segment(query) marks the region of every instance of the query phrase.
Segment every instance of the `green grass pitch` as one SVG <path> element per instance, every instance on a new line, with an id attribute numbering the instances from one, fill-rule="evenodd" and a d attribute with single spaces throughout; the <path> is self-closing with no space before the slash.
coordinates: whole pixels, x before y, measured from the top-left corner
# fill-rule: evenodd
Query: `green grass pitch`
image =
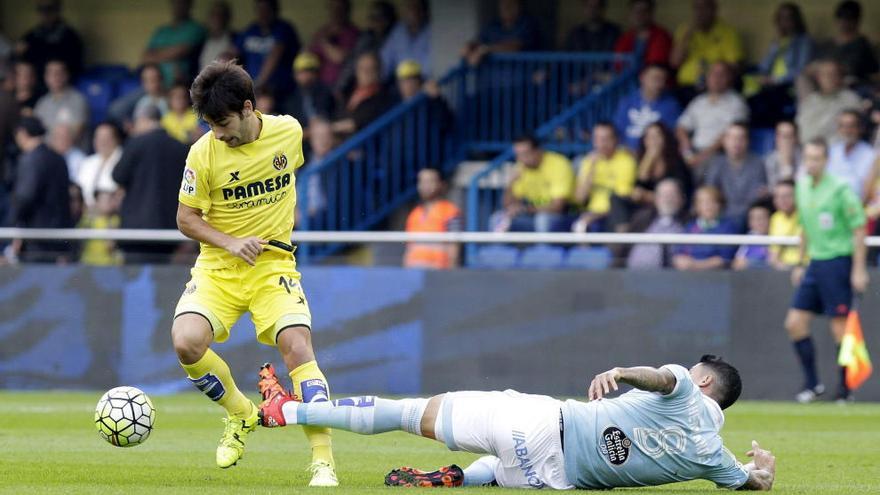
<path id="1" fill-rule="evenodd" d="M 101 393 L 36 392 L 24 393 L 0 392 L 0 493 L 127 494 L 177 493 L 184 494 L 257 494 L 305 492 L 309 476 L 305 470 L 310 455 L 303 434 L 298 428 L 258 431 L 250 436 L 246 457 L 234 467 L 224 471 L 214 466 L 214 449 L 222 429 L 221 409 L 196 393 L 152 397 L 158 411 L 156 427 L 148 441 L 139 447 L 123 449 L 104 443 L 93 426 L 93 408 Z M 744 402 L 729 409 L 723 435 L 726 445 L 740 456 L 754 437 L 777 456 L 778 470 L 775 491 L 788 494 L 855 494 L 880 493 L 880 404 L 838 405 Z M 449 452 L 439 443 L 398 433 L 368 437 L 337 431 L 333 439 L 341 487 L 335 493 L 390 493 L 381 483 L 388 469 L 406 464 L 427 469 L 453 462 L 466 466 L 476 455 Z M 662 487 L 635 490 L 638 494 L 720 493 L 710 482 L 696 481 Z M 509 493 L 515 490 L 486 488 L 465 490 L 469 493 Z"/>

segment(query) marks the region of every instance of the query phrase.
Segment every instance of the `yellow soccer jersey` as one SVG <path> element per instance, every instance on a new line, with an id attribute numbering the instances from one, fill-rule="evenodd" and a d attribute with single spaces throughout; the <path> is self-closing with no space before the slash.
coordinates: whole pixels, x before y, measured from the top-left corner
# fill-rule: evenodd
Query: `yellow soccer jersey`
<path id="1" fill-rule="evenodd" d="M 289 243 L 294 221 L 296 195 L 294 171 L 304 163 L 302 148 L 303 132 L 300 123 L 291 116 L 275 116 L 256 113 L 263 123 L 259 137 L 253 142 L 232 148 L 214 137 L 213 131 L 206 133 L 191 148 L 187 158 L 179 198 L 182 204 L 201 210 L 206 221 L 217 230 L 235 237 L 257 236 L 267 240 L 278 240 Z M 231 266 L 238 259 L 221 248 L 202 243 L 196 266 L 204 268 L 220 268 Z"/>

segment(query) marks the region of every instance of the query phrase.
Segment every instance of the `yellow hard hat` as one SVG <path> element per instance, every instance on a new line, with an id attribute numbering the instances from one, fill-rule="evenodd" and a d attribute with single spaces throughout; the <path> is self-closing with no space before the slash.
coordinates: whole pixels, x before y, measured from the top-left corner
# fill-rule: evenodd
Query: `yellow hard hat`
<path id="1" fill-rule="evenodd" d="M 303 52 L 296 56 L 293 66 L 294 70 L 298 71 L 303 70 L 318 70 L 320 67 L 320 60 L 314 53 L 308 52 Z"/>
<path id="2" fill-rule="evenodd" d="M 422 75 L 421 67 L 419 63 L 413 60 L 404 60 L 398 64 L 396 71 L 396 75 L 398 79 L 404 79 L 408 78 L 421 77 Z"/>

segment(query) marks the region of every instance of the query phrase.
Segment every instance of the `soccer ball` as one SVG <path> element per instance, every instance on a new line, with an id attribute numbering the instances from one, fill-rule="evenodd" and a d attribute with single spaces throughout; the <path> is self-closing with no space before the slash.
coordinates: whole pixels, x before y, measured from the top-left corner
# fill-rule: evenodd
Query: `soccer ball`
<path id="1" fill-rule="evenodd" d="M 112 389 L 105 393 L 97 403 L 95 414 L 95 424 L 100 435 L 108 442 L 115 446 L 122 447 L 130 447 L 138 445 L 146 441 L 152 430 L 155 420 L 155 409 L 151 401 L 145 393 L 138 388 L 126 386 L 120 386 Z"/>

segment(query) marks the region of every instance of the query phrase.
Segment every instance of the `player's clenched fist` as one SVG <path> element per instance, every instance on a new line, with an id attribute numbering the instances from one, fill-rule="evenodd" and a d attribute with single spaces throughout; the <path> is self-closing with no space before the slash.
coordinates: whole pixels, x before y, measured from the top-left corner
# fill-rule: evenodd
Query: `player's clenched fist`
<path id="1" fill-rule="evenodd" d="M 263 250 L 263 246 L 269 242 L 258 237 L 251 236 L 243 238 L 233 238 L 224 248 L 231 254 L 242 259 L 252 266 L 255 265 L 256 259 Z"/>
<path id="2" fill-rule="evenodd" d="M 590 385 L 588 392 L 588 399 L 593 400 L 597 400 L 610 393 L 618 390 L 618 386 L 617 381 L 620 380 L 620 372 L 618 368 L 614 368 L 595 376 Z"/>

